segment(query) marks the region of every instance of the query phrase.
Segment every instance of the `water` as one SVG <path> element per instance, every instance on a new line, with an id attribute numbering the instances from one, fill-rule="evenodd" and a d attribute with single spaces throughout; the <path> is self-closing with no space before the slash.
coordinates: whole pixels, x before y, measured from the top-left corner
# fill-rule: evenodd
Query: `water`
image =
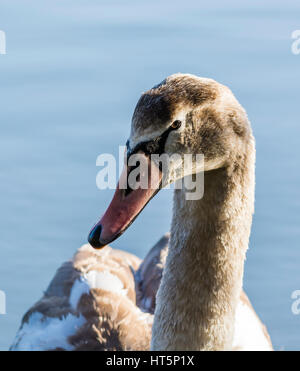
<path id="1" fill-rule="evenodd" d="M 95 184 L 97 155 L 106 152 L 117 154 L 119 145 L 123 145 L 128 137 L 131 115 L 140 93 L 174 72 L 188 72 L 212 78 L 230 86 L 249 114 L 257 141 L 257 169 L 256 210 L 245 274 L 245 287 L 257 311 L 267 326 L 276 349 L 299 349 L 299 331 L 300 317 L 291 314 L 292 292 L 300 288 L 299 172 L 300 128 L 298 117 L 300 78 L 300 57 L 291 53 L 291 31 L 300 28 L 299 16 L 300 4 L 295 1 L 202 1 L 185 1 L 173 0 L 145 2 L 138 1 L 46 0 L 12 0 L 0 2 L 0 29 L 7 33 L 7 55 L 0 55 L 0 112 L 1 116 L 0 159 L 0 229 L 0 289 L 6 293 L 7 315 L 0 315 L 0 349 L 5 350 L 9 347 L 24 313 L 42 294 L 58 266 L 72 255 L 81 244 L 85 243 L 88 230 L 110 201 L 113 191 L 98 191 Z M 113 245 L 143 257 L 156 240 L 169 229 L 171 213 L 171 192 L 163 191 L 151 203 L 128 231 Z"/>

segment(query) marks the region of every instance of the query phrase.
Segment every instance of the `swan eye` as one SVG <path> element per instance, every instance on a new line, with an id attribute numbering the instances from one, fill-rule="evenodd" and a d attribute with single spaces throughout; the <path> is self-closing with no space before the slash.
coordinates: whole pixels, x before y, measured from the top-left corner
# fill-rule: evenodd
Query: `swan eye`
<path id="1" fill-rule="evenodd" d="M 181 126 L 181 121 L 179 120 L 177 120 L 173 122 L 171 126 L 172 129 L 175 130 L 179 129 Z"/>

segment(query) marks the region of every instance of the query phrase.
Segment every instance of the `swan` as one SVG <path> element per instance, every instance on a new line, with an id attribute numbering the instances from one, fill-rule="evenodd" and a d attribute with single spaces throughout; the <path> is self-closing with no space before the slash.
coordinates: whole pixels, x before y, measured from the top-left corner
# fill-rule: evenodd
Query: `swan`
<path id="1" fill-rule="evenodd" d="M 127 143 L 127 156 L 137 153 L 142 156 L 150 168 L 151 188 L 122 190 L 120 183 L 128 178 L 133 168 L 125 166 L 121 179 L 111 203 L 101 219 L 90 232 L 89 243 L 80 248 L 73 258 L 59 269 L 42 298 L 26 313 L 10 350 L 164 350 L 273 350 L 271 341 L 266 329 L 256 314 L 243 290 L 243 273 L 254 209 L 255 167 L 255 143 L 250 124 L 245 111 L 228 88 L 213 80 L 188 74 L 176 74 L 168 77 L 162 82 L 143 94 L 138 102 L 133 115 L 130 137 Z M 164 236 L 149 252 L 144 261 L 129 253 L 113 249 L 108 245 L 125 231 L 155 194 L 162 188 L 181 179 L 184 175 L 178 161 L 171 161 L 163 170 L 149 155 L 154 154 L 203 154 L 205 159 L 203 173 L 205 187 L 203 197 L 197 200 L 188 200 L 186 188 L 174 189 L 173 214 L 170 234 Z M 195 175 L 200 171 L 195 164 L 191 172 Z"/>

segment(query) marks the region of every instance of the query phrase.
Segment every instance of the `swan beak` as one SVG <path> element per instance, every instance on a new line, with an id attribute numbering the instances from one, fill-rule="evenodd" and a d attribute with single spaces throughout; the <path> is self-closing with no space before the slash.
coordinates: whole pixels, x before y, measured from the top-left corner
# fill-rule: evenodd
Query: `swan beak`
<path id="1" fill-rule="evenodd" d="M 160 189 L 163 175 L 161 171 L 153 161 L 143 153 L 142 155 L 148 166 L 148 171 L 146 181 L 149 187 L 141 187 L 128 191 L 127 186 L 127 182 L 131 171 L 126 165 L 124 168 L 122 173 L 116 190 L 113 198 L 107 210 L 101 219 L 92 229 L 88 238 L 90 245 L 97 249 L 101 248 L 118 238 L 133 222 L 147 204 L 156 194 Z M 140 173 L 140 179 L 146 174 Z"/>

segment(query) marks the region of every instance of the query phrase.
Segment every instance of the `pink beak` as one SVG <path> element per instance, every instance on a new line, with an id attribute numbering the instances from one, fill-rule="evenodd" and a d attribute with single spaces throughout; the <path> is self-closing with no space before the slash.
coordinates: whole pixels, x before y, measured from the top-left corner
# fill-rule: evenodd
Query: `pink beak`
<path id="1" fill-rule="evenodd" d="M 130 171 L 127 166 L 125 166 L 113 198 L 107 210 L 100 220 L 92 229 L 88 238 L 89 243 L 95 248 L 101 248 L 118 238 L 128 228 L 143 209 L 159 190 L 162 179 L 162 172 L 150 159 L 150 158 L 143 154 L 144 158 L 148 165 L 148 171 L 147 178 L 148 185 L 147 189 L 138 188 L 127 192 L 121 185 L 126 184 Z M 145 175 L 145 174 L 140 173 L 141 178 Z"/>

